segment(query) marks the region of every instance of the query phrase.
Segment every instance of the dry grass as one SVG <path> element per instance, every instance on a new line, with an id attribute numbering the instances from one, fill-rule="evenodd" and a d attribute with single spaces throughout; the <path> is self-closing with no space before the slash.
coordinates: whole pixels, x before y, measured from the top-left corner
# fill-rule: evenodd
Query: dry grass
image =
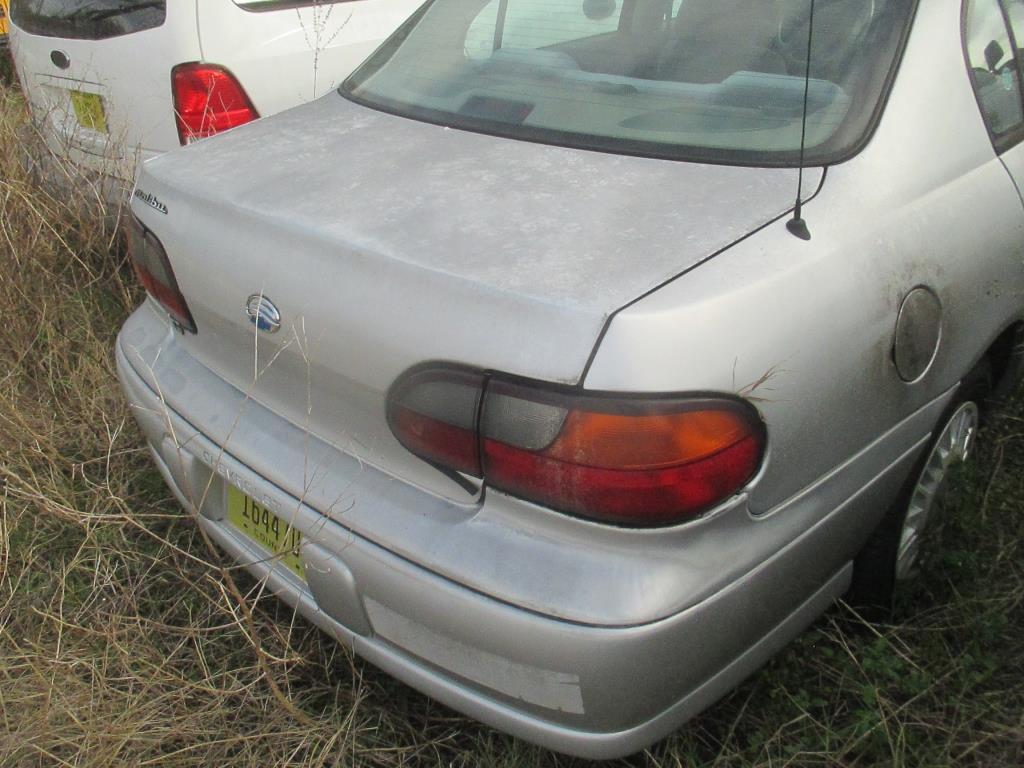
<path id="1" fill-rule="evenodd" d="M 0 555 L 0 765 L 490 766 L 579 765 L 466 720 L 359 661 L 271 599 L 256 599 L 253 580 L 233 571 L 253 618 L 227 588 L 221 563 L 165 489 L 146 452 L 115 381 L 112 347 L 117 328 L 140 297 L 115 241 L 96 224 L 90 196 L 50 195 L 31 186 L 8 147 L 24 110 L 16 95 L 0 90 L 0 194 Z M 742 688 L 664 743 L 621 764 L 661 766 L 1021 765 L 1024 761 L 1024 620 L 1020 604 L 1024 595 L 1024 407 L 1005 412 L 989 431 L 989 453 L 966 479 L 941 532 L 944 555 L 906 599 L 893 625 L 865 626 L 848 610 L 839 607 Z"/>

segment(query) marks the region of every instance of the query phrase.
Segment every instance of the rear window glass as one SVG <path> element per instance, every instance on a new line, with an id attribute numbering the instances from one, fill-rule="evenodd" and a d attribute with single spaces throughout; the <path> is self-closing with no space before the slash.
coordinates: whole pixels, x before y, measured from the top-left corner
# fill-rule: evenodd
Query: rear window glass
<path id="1" fill-rule="evenodd" d="M 343 93 L 360 103 L 406 116 L 464 129 L 568 146 L 669 158 L 756 165 L 793 165 L 799 160 L 811 3 L 801 0 L 431 0 L 344 84 Z M 807 155 L 809 163 L 835 162 L 852 154 L 868 134 L 880 107 L 915 8 L 914 0 L 820 0 L 815 14 L 808 94 Z"/>
<path id="2" fill-rule="evenodd" d="M 166 0 L 11 0 L 11 19 L 19 28 L 31 34 L 51 37 L 81 39 L 101 39 L 121 36 L 161 26 L 166 19 Z"/>

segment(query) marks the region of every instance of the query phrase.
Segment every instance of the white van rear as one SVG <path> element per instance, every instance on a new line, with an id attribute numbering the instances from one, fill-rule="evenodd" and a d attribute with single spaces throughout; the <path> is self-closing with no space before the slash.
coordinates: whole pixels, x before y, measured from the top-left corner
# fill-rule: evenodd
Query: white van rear
<path id="1" fill-rule="evenodd" d="M 40 135 L 53 155 L 73 167 L 121 179 L 120 189 L 130 186 L 138 162 L 194 140 L 310 100 L 335 87 L 420 4 L 418 0 L 148 0 L 13 0 L 11 7 L 11 44 L 16 66 Z"/>

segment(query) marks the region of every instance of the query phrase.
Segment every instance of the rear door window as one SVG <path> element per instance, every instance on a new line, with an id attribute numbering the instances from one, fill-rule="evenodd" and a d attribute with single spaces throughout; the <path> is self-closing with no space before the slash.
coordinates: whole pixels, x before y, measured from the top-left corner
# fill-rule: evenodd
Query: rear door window
<path id="1" fill-rule="evenodd" d="M 1001 151 L 1019 142 L 1024 134 L 1024 106 L 1022 102 L 1020 63 L 1006 21 L 1006 17 L 998 0 L 969 0 L 966 6 L 964 32 L 966 53 L 974 87 L 984 119 L 997 149 Z"/>
<path id="2" fill-rule="evenodd" d="M 19 28 L 31 34 L 59 38 L 96 40 L 121 36 L 161 26 L 166 19 L 166 0 L 12 0 L 10 9 L 11 19 Z"/>

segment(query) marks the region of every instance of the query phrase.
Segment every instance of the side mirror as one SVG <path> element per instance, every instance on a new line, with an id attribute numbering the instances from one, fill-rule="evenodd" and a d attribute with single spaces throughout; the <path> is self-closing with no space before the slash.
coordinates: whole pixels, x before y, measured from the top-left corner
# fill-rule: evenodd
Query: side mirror
<path id="1" fill-rule="evenodd" d="M 615 11 L 617 7 L 617 0 L 584 0 L 582 6 L 583 13 L 589 20 L 598 21 L 609 18 Z"/>
<path id="2" fill-rule="evenodd" d="M 989 70 L 994 73 L 996 72 L 1000 62 L 1005 58 L 1005 51 L 998 41 L 994 40 L 988 44 L 984 50 L 984 57 Z"/>

